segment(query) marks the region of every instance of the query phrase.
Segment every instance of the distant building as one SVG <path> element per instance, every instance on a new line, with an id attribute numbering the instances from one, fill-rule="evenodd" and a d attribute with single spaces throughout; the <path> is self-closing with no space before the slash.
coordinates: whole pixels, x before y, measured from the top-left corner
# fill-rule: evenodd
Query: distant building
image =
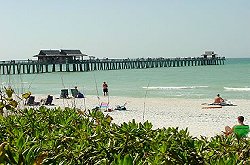
<path id="1" fill-rule="evenodd" d="M 203 56 L 205 58 L 216 58 L 217 54 L 214 53 L 214 51 L 205 51 L 205 53 L 200 56 Z"/>
<path id="2" fill-rule="evenodd" d="M 82 54 L 80 50 L 72 50 L 63 49 L 59 50 L 40 50 L 39 54 L 37 55 L 32 56 L 34 57 L 38 57 L 38 61 L 40 62 L 55 63 L 64 63 L 69 62 L 67 63 L 73 62 L 79 60 L 83 60 L 84 56 L 88 56 L 86 54 Z"/>

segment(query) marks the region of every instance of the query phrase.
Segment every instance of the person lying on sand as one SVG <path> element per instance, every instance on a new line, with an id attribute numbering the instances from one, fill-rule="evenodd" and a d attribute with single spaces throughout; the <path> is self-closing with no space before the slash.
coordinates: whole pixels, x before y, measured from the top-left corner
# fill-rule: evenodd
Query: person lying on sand
<path id="1" fill-rule="evenodd" d="M 246 125 L 242 122 L 244 122 L 244 117 L 242 116 L 240 116 L 236 119 L 238 119 L 238 123 L 240 124 L 234 126 L 231 128 L 228 126 L 225 127 L 225 132 L 223 132 L 226 136 L 230 135 L 234 133 L 239 138 L 247 136 L 247 135 L 249 131 L 249 125 Z"/>

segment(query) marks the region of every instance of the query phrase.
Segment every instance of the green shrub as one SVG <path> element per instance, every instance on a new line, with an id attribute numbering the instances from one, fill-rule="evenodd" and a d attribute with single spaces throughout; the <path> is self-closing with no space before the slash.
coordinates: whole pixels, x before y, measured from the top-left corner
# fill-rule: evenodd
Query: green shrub
<path id="1" fill-rule="evenodd" d="M 45 107 L 41 107 L 37 109 L 30 108 L 28 109 L 23 109 L 20 113 L 6 117 L 0 116 L 0 163 L 5 164 L 102 164 L 118 164 L 122 165 L 129 164 L 246 164 L 250 163 L 250 149 L 249 141 L 243 139 L 239 141 L 233 137 L 227 138 L 223 136 L 216 136 L 210 139 L 204 137 L 196 138 L 189 135 L 188 130 L 180 130 L 177 128 L 152 129 L 152 124 L 147 121 L 144 123 L 137 123 L 134 119 L 130 122 L 119 125 L 112 123 L 112 118 L 97 110 L 92 110 L 87 113 L 83 113 L 75 109 L 66 108 L 64 109 L 57 108 L 53 109 L 49 109 Z"/>

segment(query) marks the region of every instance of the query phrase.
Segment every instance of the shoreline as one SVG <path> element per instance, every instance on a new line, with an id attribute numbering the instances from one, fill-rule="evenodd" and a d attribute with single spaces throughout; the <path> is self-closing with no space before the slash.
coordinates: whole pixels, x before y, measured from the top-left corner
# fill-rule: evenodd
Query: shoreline
<path id="1" fill-rule="evenodd" d="M 58 96 L 53 96 L 54 98 L 52 103 L 56 106 L 46 106 L 51 108 L 58 107 L 72 107 L 78 108 L 82 110 L 92 109 L 97 106 L 102 102 L 108 103 L 113 110 L 117 105 L 122 105 L 126 103 L 127 110 L 114 110 L 110 112 L 104 112 L 105 108 L 101 109 L 105 115 L 108 114 L 113 117 L 113 123 L 120 124 L 131 121 L 133 118 L 137 122 L 144 122 L 147 120 L 153 124 L 153 129 L 162 128 L 173 127 L 177 127 L 180 129 L 184 129 L 188 128 L 188 130 L 191 136 L 198 137 L 202 136 L 211 137 L 221 133 L 226 125 L 232 126 L 237 124 L 237 117 L 241 115 L 245 117 L 245 123 L 250 125 L 250 115 L 248 111 L 250 104 L 249 100 L 245 99 L 236 99 L 231 101 L 238 106 L 223 106 L 222 108 L 206 109 L 202 109 L 204 103 L 211 103 L 214 99 L 194 99 L 172 98 L 141 98 L 110 96 L 111 97 L 98 96 L 100 97 L 88 95 L 85 99 L 81 98 L 59 99 L 54 99 Z M 47 97 L 44 95 L 35 95 L 35 101 L 38 101 Z M 144 115 L 144 121 L 143 118 L 143 113 Z"/>

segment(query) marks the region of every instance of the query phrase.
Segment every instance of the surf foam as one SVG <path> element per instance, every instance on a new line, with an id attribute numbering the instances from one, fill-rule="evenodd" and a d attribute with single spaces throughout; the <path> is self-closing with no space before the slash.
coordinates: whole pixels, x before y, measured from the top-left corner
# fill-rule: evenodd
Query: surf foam
<path id="1" fill-rule="evenodd" d="M 159 87 L 155 86 L 157 87 L 151 86 L 153 87 L 141 87 L 145 89 L 156 90 L 174 90 L 189 89 L 202 88 L 206 88 L 209 86 L 185 86 L 173 87 L 175 86 L 171 87 Z"/>
<path id="2" fill-rule="evenodd" d="M 224 87 L 225 90 L 230 91 L 250 91 L 250 88 L 246 87 L 242 88 L 236 88 L 228 87 Z"/>

